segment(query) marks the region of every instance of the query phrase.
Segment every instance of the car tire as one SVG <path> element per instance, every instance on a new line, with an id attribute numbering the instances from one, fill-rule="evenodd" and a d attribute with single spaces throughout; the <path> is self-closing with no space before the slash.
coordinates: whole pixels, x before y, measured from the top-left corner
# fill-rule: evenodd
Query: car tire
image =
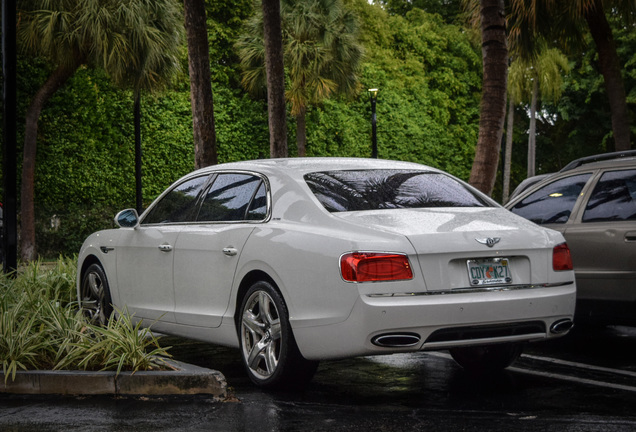
<path id="1" fill-rule="evenodd" d="M 276 389 L 302 388 L 312 379 L 319 362 L 306 360 L 301 354 L 296 344 L 289 321 L 287 308 L 281 295 L 269 282 L 260 281 L 252 285 L 243 298 L 240 309 L 238 328 L 242 361 L 250 378 L 257 385 L 265 388 Z"/>
<path id="2" fill-rule="evenodd" d="M 82 277 L 80 302 L 82 310 L 91 323 L 103 326 L 107 324 L 111 316 L 113 309 L 108 281 L 105 273 L 101 265 L 96 263 L 90 265 L 86 270 Z"/>
<path id="3" fill-rule="evenodd" d="M 469 372 L 480 373 L 488 373 L 497 372 L 511 365 L 521 354 L 523 350 L 523 345 L 516 343 L 509 343 L 505 344 L 501 344 L 481 346 L 473 346 L 451 349 L 450 354 L 457 363 Z"/>

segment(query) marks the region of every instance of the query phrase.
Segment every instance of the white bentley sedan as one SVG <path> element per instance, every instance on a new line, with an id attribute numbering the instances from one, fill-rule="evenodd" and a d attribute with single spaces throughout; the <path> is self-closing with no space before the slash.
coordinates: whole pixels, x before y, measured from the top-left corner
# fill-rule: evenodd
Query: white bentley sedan
<path id="1" fill-rule="evenodd" d="M 308 158 L 304 159 L 277 159 L 222 164 L 195 171 L 172 184 L 140 217 L 135 210 L 124 210 L 115 217 L 119 228 L 93 233 L 85 242 L 79 255 L 78 296 L 86 314 L 99 323 L 106 323 L 116 306 L 161 332 L 239 348 L 249 377 L 263 387 L 297 386 L 310 381 L 319 360 L 414 351 L 448 349 L 455 360 L 467 370 L 493 371 L 507 367 L 520 355 L 523 344 L 565 335 L 572 326 L 576 289 L 569 249 L 560 233 L 540 227 L 505 210 L 482 193 L 442 171 L 414 163 L 364 159 Z"/>

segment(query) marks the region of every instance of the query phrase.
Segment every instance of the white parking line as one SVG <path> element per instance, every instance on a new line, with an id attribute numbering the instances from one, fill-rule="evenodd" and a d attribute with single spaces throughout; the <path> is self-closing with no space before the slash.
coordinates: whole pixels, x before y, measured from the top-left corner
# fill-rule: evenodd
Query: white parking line
<path id="1" fill-rule="evenodd" d="M 636 387 L 627 385 L 616 384 L 607 382 L 576 377 L 568 375 L 539 371 L 512 366 L 505 369 L 514 372 L 543 377 L 582 384 L 633 392 L 636 392 Z M 630 371 L 626 371 L 567 361 L 551 358 L 541 357 L 523 354 L 522 357 L 552 363 L 584 369 L 605 372 L 633 377 L 636 377 L 636 373 Z M 451 355 L 441 352 L 427 352 L 428 355 L 441 358 L 452 359 Z"/>
<path id="2" fill-rule="evenodd" d="M 636 377 L 636 372 L 610 368 L 603 367 L 581 363 L 567 361 L 553 358 L 549 358 L 523 354 L 522 357 L 556 364 L 575 367 L 583 369 L 605 372 L 622 375 L 633 377 Z"/>
<path id="3" fill-rule="evenodd" d="M 600 387 L 609 388 L 633 392 L 636 392 L 636 387 L 610 383 L 571 376 L 537 371 L 513 367 L 508 367 L 506 370 L 532 375 L 556 379 L 578 383 L 592 385 Z"/>

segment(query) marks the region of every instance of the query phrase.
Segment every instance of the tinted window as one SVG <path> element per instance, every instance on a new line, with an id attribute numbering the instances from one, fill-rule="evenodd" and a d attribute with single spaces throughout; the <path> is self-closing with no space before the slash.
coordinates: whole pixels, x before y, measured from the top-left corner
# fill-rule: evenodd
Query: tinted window
<path id="1" fill-rule="evenodd" d="M 636 220 L 636 170 L 627 170 L 625 171 L 616 171 L 604 173 L 592 192 L 583 217 L 583 222 L 613 221 Z"/>
<path id="2" fill-rule="evenodd" d="M 247 217 L 248 220 L 264 220 L 267 215 L 267 202 L 266 189 L 265 185 L 262 181 L 259 187 L 255 194 L 249 209 Z"/>
<path id="3" fill-rule="evenodd" d="M 246 174 L 229 174 L 219 174 L 208 191 L 203 202 L 198 216 L 197 221 L 236 221 L 245 220 L 248 207 L 250 204 L 254 195 L 262 181 L 259 177 Z"/>
<path id="4" fill-rule="evenodd" d="M 318 172 L 305 175 L 305 179 L 311 190 L 326 209 L 332 212 L 400 208 L 455 207 L 480 207 L 488 205 L 463 185 L 451 177 L 444 174 L 417 171 L 395 170 L 353 170 L 345 171 Z"/>
<path id="5" fill-rule="evenodd" d="M 561 179 L 551 183 L 534 192 L 511 208 L 512 212 L 536 223 L 540 224 L 555 223 L 555 224 L 567 222 L 574 206 L 583 188 L 592 174 L 587 173 Z"/>
<path id="6" fill-rule="evenodd" d="M 151 224 L 177 222 L 185 222 L 193 220 L 197 201 L 197 197 L 208 176 L 200 176 L 182 183 L 174 188 L 157 203 L 150 211 L 143 221 L 144 224 Z"/>

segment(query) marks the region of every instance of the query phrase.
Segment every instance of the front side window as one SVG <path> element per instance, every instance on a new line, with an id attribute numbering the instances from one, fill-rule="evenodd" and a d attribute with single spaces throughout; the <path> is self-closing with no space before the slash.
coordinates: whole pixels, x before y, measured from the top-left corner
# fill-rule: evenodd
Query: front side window
<path id="1" fill-rule="evenodd" d="M 583 188 L 591 176 L 590 172 L 560 179 L 545 186 L 528 196 L 510 209 L 514 213 L 538 224 L 561 224 L 567 222 L 574 206 Z"/>
<path id="2" fill-rule="evenodd" d="M 208 177 L 209 176 L 205 175 L 188 180 L 176 186 L 157 203 L 143 220 L 143 224 L 175 223 L 193 221 L 195 209 L 196 211 L 197 198 Z"/>
<path id="3" fill-rule="evenodd" d="M 636 170 L 625 170 L 623 171 L 613 171 L 604 173 L 596 185 L 591 195 L 582 218 L 583 222 L 623 221 L 630 220 L 636 220 Z"/>
<path id="4" fill-rule="evenodd" d="M 442 173 L 404 170 L 347 170 L 310 173 L 305 176 L 305 180 L 312 192 L 328 211 L 333 212 L 404 208 L 459 207 L 484 207 L 490 205 L 459 182 L 451 177 Z"/>
<path id="5" fill-rule="evenodd" d="M 242 221 L 247 218 L 248 210 L 263 181 L 260 177 L 249 174 L 227 173 L 222 173 L 217 176 L 212 185 L 206 194 L 196 221 L 208 222 L 225 221 Z"/>

